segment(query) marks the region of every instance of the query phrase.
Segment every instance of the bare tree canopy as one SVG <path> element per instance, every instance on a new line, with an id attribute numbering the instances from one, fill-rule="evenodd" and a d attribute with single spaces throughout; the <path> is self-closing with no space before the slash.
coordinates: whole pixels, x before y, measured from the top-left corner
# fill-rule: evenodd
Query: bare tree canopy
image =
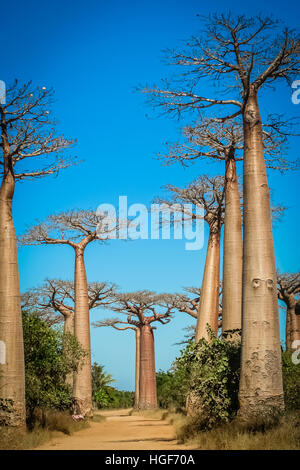
<path id="1" fill-rule="evenodd" d="M 183 290 L 187 293 L 181 294 L 174 294 L 174 304 L 178 311 L 186 313 L 196 319 L 198 318 L 198 312 L 200 304 L 201 292 L 201 288 L 195 287 L 188 287 Z M 219 327 L 223 326 L 222 325 L 222 302 L 221 297 L 222 293 L 222 287 L 219 293 L 220 297 L 219 306 Z"/>
<path id="2" fill-rule="evenodd" d="M 281 273 L 277 272 L 277 281 L 278 297 L 280 300 L 284 300 L 286 296 L 295 295 L 299 295 L 300 293 L 300 272 L 292 273 Z"/>
<path id="3" fill-rule="evenodd" d="M 112 327 L 117 330 L 122 331 L 130 329 L 132 330 L 136 330 L 137 328 L 133 326 L 129 325 L 127 321 L 122 321 L 121 319 L 117 318 L 108 318 L 101 321 L 97 321 L 92 323 L 92 326 L 97 327 L 95 328 L 101 327 L 105 327 L 109 326 Z M 119 326 L 121 325 L 128 325 L 126 326 Z"/>
<path id="4" fill-rule="evenodd" d="M 5 176 L 7 172 L 12 172 L 15 180 L 20 180 L 46 176 L 52 174 L 57 174 L 60 169 L 66 168 L 75 163 L 75 159 L 66 159 L 61 156 L 61 152 L 73 145 L 75 141 L 66 139 L 62 136 L 57 136 L 55 130 L 56 122 L 50 118 L 50 108 L 53 101 L 54 93 L 53 89 L 48 90 L 44 87 L 33 87 L 31 81 L 21 86 L 17 80 L 7 89 L 6 104 L 0 104 L 1 131 L 0 152 L 1 173 Z M 19 170 L 14 169 L 17 165 Z"/>
<path id="5" fill-rule="evenodd" d="M 94 240 L 99 240 L 103 242 L 107 241 L 113 237 L 118 227 L 117 221 L 108 220 L 105 214 L 92 210 L 69 210 L 71 211 L 62 212 L 58 214 L 50 215 L 45 222 L 37 224 L 29 229 L 19 240 L 21 245 L 63 244 L 67 244 L 73 247 L 80 243 L 84 246 Z"/>
<path id="6" fill-rule="evenodd" d="M 174 297 L 170 294 L 157 294 L 147 290 L 132 292 L 116 294 L 114 303 L 108 307 L 111 311 L 127 314 L 127 323 L 134 326 L 149 325 L 154 322 L 157 321 L 163 324 L 169 323 L 176 308 L 175 306 Z M 116 325 L 117 323 L 116 319 L 112 319 L 110 326 Z M 94 326 L 109 326 L 97 322 Z"/>
<path id="7" fill-rule="evenodd" d="M 218 122 L 212 119 L 201 117 L 192 125 L 185 126 L 182 130 L 183 141 L 178 141 L 175 143 L 166 143 L 168 150 L 164 155 L 158 154 L 159 158 L 164 160 L 167 165 L 177 162 L 181 163 L 185 167 L 199 159 L 205 159 L 209 158 L 218 161 L 225 161 L 229 158 L 233 158 L 237 161 L 243 161 L 244 143 L 243 127 L 241 122 L 237 120 Z M 264 147 L 266 156 L 265 161 L 268 168 L 282 171 L 296 169 L 298 166 L 298 161 L 289 161 L 282 155 L 286 150 L 286 146 L 287 136 L 292 134 L 293 125 L 282 117 L 273 115 L 267 119 L 267 124 L 263 127 Z"/>
<path id="8" fill-rule="evenodd" d="M 75 307 L 75 295 L 74 282 L 60 279 L 46 279 L 44 284 L 40 287 L 33 288 L 22 295 L 22 300 L 23 308 L 29 308 L 33 311 L 39 311 L 43 316 L 55 312 L 57 312 L 64 316 L 67 316 L 74 313 Z M 114 284 L 105 282 L 91 282 L 87 284 L 88 290 L 89 308 L 92 309 L 108 305 L 113 302 L 113 298 L 116 286 Z"/>
<path id="9" fill-rule="evenodd" d="M 186 313 L 196 319 L 197 319 L 198 315 L 198 309 L 200 301 L 201 289 L 196 287 L 188 287 L 184 289 L 187 294 L 174 294 L 174 302 L 178 311 Z"/>
<path id="10" fill-rule="evenodd" d="M 56 315 L 56 312 L 50 307 L 46 308 L 46 307 L 41 308 L 39 304 L 39 297 L 37 293 L 33 290 L 29 290 L 21 294 L 21 305 L 22 311 L 25 311 L 37 316 L 47 323 L 50 327 L 51 326 L 62 323 L 64 317 Z"/>
<path id="11" fill-rule="evenodd" d="M 203 218 L 210 226 L 215 224 L 222 226 L 224 219 L 224 212 L 225 208 L 224 199 L 225 195 L 224 190 L 224 177 L 219 176 L 211 177 L 206 175 L 202 175 L 183 189 L 172 185 L 165 186 L 165 189 L 169 191 L 170 195 L 169 199 L 160 198 L 156 198 L 154 202 L 162 205 L 173 212 L 178 212 L 184 214 L 187 219 Z M 193 204 L 205 210 L 203 215 L 198 215 L 193 212 L 184 204 L 188 203 Z"/>
<path id="12" fill-rule="evenodd" d="M 268 17 L 257 16 L 248 18 L 244 15 L 234 17 L 231 13 L 228 14 L 215 14 L 203 19 L 204 29 L 202 36 L 190 38 L 183 51 L 171 50 L 166 51 L 167 60 L 174 66 L 183 67 L 185 71 L 175 78 L 172 84 L 165 80 L 163 89 L 157 86 L 151 87 L 144 87 L 142 91 L 151 95 L 151 103 L 161 108 L 163 112 L 180 114 L 183 110 L 196 110 L 207 109 L 217 105 L 229 106 L 236 109 L 227 114 L 224 119 L 235 117 L 242 112 L 243 103 L 249 92 L 251 86 L 256 93 L 264 85 L 272 85 L 275 80 L 284 80 L 289 83 L 300 71 L 299 51 L 300 47 L 299 37 L 294 31 L 287 28 L 281 28 L 280 22 Z M 205 77 L 222 84 L 220 98 L 202 95 L 199 80 Z"/>

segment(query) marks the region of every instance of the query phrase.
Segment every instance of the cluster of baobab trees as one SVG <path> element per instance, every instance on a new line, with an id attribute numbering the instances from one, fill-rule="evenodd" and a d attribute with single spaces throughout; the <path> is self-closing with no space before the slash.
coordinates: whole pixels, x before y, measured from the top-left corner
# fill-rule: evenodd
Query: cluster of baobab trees
<path id="1" fill-rule="evenodd" d="M 239 396 L 239 415 L 241 419 L 250 420 L 280 413 L 284 409 L 277 290 L 277 279 L 273 241 L 269 186 L 267 178 L 265 153 L 276 154 L 283 165 L 281 146 L 288 132 L 286 128 L 288 121 L 281 122 L 272 116 L 263 120 L 260 111 L 260 96 L 266 87 L 284 81 L 290 82 L 300 71 L 299 51 L 300 41 L 296 32 L 287 28 L 282 29 L 279 23 L 268 17 L 248 18 L 242 15 L 235 17 L 230 14 L 216 14 L 208 17 L 202 35 L 192 37 L 182 50 L 169 50 L 166 56 L 179 73 L 161 86 L 145 87 L 141 90 L 148 95 L 152 104 L 168 114 L 180 116 L 184 113 L 193 114 L 225 127 L 234 128 L 236 121 L 241 127 L 243 138 L 229 137 L 224 151 L 223 139 L 219 143 L 218 132 L 213 132 L 213 146 L 206 137 L 195 149 L 194 138 L 202 140 L 203 132 L 197 133 L 197 123 L 188 130 L 188 141 L 178 151 L 171 148 L 169 157 L 186 163 L 197 158 L 211 157 L 210 151 L 217 157 L 223 154 L 225 162 L 225 214 L 223 290 L 223 319 L 227 329 L 242 324 L 242 348 Z M 218 311 L 217 288 L 211 293 L 219 272 L 207 258 L 198 313 L 196 339 L 202 334 L 203 316 L 211 316 L 211 308 Z M 243 207 L 242 228 L 235 168 L 235 154 L 238 147 L 242 150 L 243 181 L 242 186 Z M 214 222 L 211 230 L 208 258 L 218 257 L 219 232 L 219 223 Z M 212 86 L 217 82 L 218 88 Z"/>
<path id="2" fill-rule="evenodd" d="M 1 348 L 0 381 L 0 425 L 21 426 L 25 423 L 24 365 L 21 306 L 36 306 L 49 321 L 56 321 L 53 311 L 60 313 L 65 320 L 65 329 L 74 333 L 87 353 L 83 365 L 74 376 L 67 379 L 73 384 L 75 412 L 88 417 L 92 412 L 90 336 L 89 310 L 100 306 L 126 314 L 126 321 L 115 318 L 100 322 L 96 326 L 108 325 L 118 329 L 130 328 L 135 330 L 137 348 L 136 361 L 136 405 L 142 408 L 156 407 L 156 399 L 153 322 L 167 323 L 177 309 L 197 318 L 196 339 L 207 338 L 207 325 L 217 332 L 221 323 L 223 336 L 233 341 L 241 330 L 242 338 L 241 377 L 239 395 L 239 416 L 245 420 L 277 414 L 284 409 L 281 366 L 281 354 L 277 297 L 287 305 L 287 347 L 292 348 L 293 341 L 299 338 L 299 273 L 276 275 L 272 230 L 272 213 L 266 168 L 285 170 L 294 166 L 283 157 L 283 148 L 291 131 L 290 122 L 276 116 L 260 117 L 259 94 L 268 85 L 293 78 L 300 71 L 299 54 L 300 41 L 295 32 L 285 29 L 276 34 L 280 24 L 269 18 L 234 17 L 229 14 L 209 16 L 202 37 L 193 37 L 183 51 L 167 51 L 172 63 L 185 72 L 162 87 L 146 87 L 141 90 L 165 113 L 196 115 L 196 121 L 184 128 L 182 142 L 170 145 L 164 159 L 168 164 L 179 160 L 184 166 L 199 159 L 210 159 L 224 162 L 224 169 L 221 176 L 200 176 L 184 189 L 168 185 L 169 198 L 158 200 L 168 207 L 194 219 L 195 213 L 186 213 L 186 201 L 204 208 L 204 219 L 209 228 L 209 237 L 201 289 L 190 289 L 187 294 L 156 294 L 152 292 L 118 293 L 113 283 L 87 283 L 84 255 L 86 247 L 93 241 L 104 243 L 109 239 L 111 231 L 118 232 L 119 226 L 104 223 L 103 215 L 91 210 L 72 210 L 51 216 L 27 231 L 19 241 L 24 245 L 62 244 L 74 249 L 74 281 L 46 280 L 43 286 L 20 296 L 16 236 L 11 212 L 16 181 L 54 174 L 76 162 L 62 157 L 63 151 L 75 143 L 55 134 L 55 124 L 50 120 L 49 107 L 54 92 L 43 87 L 35 88 L 29 83 L 21 87 L 16 81 L 7 91 L 7 102 L 0 105 L 1 131 L 0 147 L 2 174 L 0 193 L 0 344 Z M 222 295 L 220 303 L 220 236 L 224 224 Z M 239 188 L 236 161 L 243 166 L 242 190 Z M 214 96 L 206 94 L 215 80 L 220 85 Z M 228 113 L 220 114 L 220 109 L 229 109 Z M 29 171 L 24 162 L 31 162 Z"/>

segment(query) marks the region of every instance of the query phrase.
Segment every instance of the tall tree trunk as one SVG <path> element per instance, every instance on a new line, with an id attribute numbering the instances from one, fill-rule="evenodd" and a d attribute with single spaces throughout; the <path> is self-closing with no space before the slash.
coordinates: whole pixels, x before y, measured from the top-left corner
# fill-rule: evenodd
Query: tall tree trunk
<path id="1" fill-rule="evenodd" d="M 138 326 L 135 330 L 136 340 L 136 353 L 135 374 L 135 408 L 139 408 L 139 397 L 140 377 L 140 329 Z"/>
<path id="2" fill-rule="evenodd" d="M 289 351 L 291 350 L 291 310 L 287 305 L 286 314 L 286 335 L 285 333 L 286 341 L 286 350 Z"/>
<path id="3" fill-rule="evenodd" d="M 75 320 L 74 315 L 73 313 L 69 313 L 71 314 L 64 315 L 64 334 L 68 334 L 67 333 L 74 335 L 75 327 Z"/>
<path id="4" fill-rule="evenodd" d="M 89 317 L 89 301 L 85 266 L 84 259 L 84 249 L 78 246 L 75 250 L 75 335 L 87 354 L 83 361 L 83 364 L 74 377 L 74 410 L 75 414 L 80 414 L 86 417 L 92 416 L 92 387 L 91 364 L 90 330 Z"/>
<path id="5" fill-rule="evenodd" d="M 300 341 L 300 316 L 296 315 L 295 306 L 296 308 L 296 303 L 294 300 L 294 305 L 289 309 L 290 325 L 290 348 L 291 350 L 299 348 L 299 344 L 296 346 L 292 344 L 296 341 Z"/>
<path id="6" fill-rule="evenodd" d="M 2 353 L 0 359 L 0 425 L 15 426 L 25 427 L 25 383 L 23 338 L 22 321 L 20 301 L 20 293 L 17 250 L 15 231 L 12 215 L 12 202 L 14 191 L 15 182 L 12 173 L 8 172 L 3 179 L 0 190 L 0 295 L 0 344 Z"/>
<path id="7" fill-rule="evenodd" d="M 201 290 L 200 301 L 196 330 L 196 341 L 198 341 L 202 338 L 209 339 L 207 332 L 207 324 L 209 324 L 212 330 L 217 334 L 218 328 L 219 302 L 219 287 L 220 265 L 220 229 L 218 225 L 217 229 L 214 225 L 210 225 L 208 244 L 203 278 Z"/>
<path id="8" fill-rule="evenodd" d="M 244 138 L 243 188 L 244 205 L 243 230 L 243 281 L 242 314 L 242 341 L 241 374 L 239 394 L 239 400 L 240 404 L 239 415 L 243 420 L 249 421 L 258 417 L 262 419 L 267 416 L 273 416 L 284 409 L 281 363 L 281 355 L 275 261 L 273 242 L 269 191 L 265 167 L 261 120 L 256 93 L 251 86 L 243 114 Z"/>
<path id="9" fill-rule="evenodd" d="M 74 313 L 68 313 L 70 312 L 63 314 L 64 316 L 64 334 L 69 334 L 74 335 L 74 327 L 75 329 L 74 320 Z M 71 372 L 67 374 L 66 379 L 66 384 L 68 384 L 73 390 L 74 384 L 74 372 Z"/>
<path id="10" fill-rule="evenodd" d="M 149 324 L 143 324 L 140 329 L 141 334 L 140 341 L 140 380 L 139 403 L 139 409 L 152 409 L 157 408 L 156 376 L 155 369 L 155 362 L 154 339 L 152 328 Z"/>
<path id="11" fill-rule="evenodd" d="M 229 153 L 226 158 L 225 183 L 225 215 L 224 230 L 223 253 L 223 283 L 222 306 L 222 333 L 232 330 L 241 330 L 242 308 L 242 259 L 243 255 L 242 234 L 242 223 L 240 201 L 238 186 L 238 181 L 236 171 L 236 163 L 233 155 Z M 233 338 L 237 335 L 230 335 L 228 332 L 227 339 Z"/>

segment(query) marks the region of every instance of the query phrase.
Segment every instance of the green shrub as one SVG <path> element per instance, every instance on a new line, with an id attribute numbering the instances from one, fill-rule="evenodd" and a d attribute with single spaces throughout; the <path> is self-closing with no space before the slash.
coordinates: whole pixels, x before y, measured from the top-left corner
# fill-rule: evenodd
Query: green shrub
<path id="1" fill-rule="evenodd" d="M 222 339 L 209 331 L 210 338 L 209 342 L 202 338 L 197 344 L 193 341 L 190 342 L 177 360 L 180 367 L 185 367 L 190 374 L 189 385 L 189 396 L 192 397 L 191 404 L 193 408 L 192 413 L 197 415 L 198 428 L 209 429 L 216 425 L 230 421 L 235 415 L 238 408 L 238 393 L 240 366 L 240 342 L 230 342 Z"/>
<path id="2" fill-rule="evenodd" d="M 240 357 L 241 347 L 240 342 L 226 341 L 209 331 L 210 341 L 202 339 L 196 344 L 194 340 L 190 339 L 186 347 L 182 350 L 180 355 L 175 361 L 170 371 L 166 372 L 158 371 L 157 376 L 157 389 L 159 406 L 163 408 L 179 409 L 184 407 L 187 397 L 189 397 L 189 404 L 192 417 L 187 424 L 187 428 L 197 431 L 210 429 L 216 426 L 228 423 L 235 417 L 239 406 L 238 397 L 240 366 Z M 283 381 L 286 411 L 300 410 L 300 365 L 293 364 L 290 352 L 283 352 L 282 359 Z"/>
<path id="3" fill-rule="evenodd" d="M 66 383 L 66 376 L 70 373 L 76 371 L 80 365 L 85 353 L 74 336 L 69 334 L 65 336 L 59 331 L 49 327 L 47 323 L 34 314 L 23 312 L 23 326 L 24 346 L 26 401 L 27 423 L 30 429 L 35 425 L 35 411 L 37 408 L 41 410 L 53 409 L 61 411 L 68 410 L 72 407 L 72 390 Z"/>
<path id="4" fill-rule="evenodd" d="M 134 393 L 126 391 L 120 391 L 109 385 L 110 383 L 115 382 L 111 375 L 104 372 L 104 367 L 100 365 L 95 362 L 92 366 L 92 389 L 94 406 L 99 409 L 106 408 L 125 408 L 132 407 L 134 403 Z"/>
<path id="5" fill-rule="evenodd" d="M 170 371 L 166 372 L 160 371 L 156 374 L 157 388 L 157 394 L 158 406 L 161 408 L 173 410 L 177 411 L 181 411 L 184 409 L 189 385 L 189 375 L 184 367 L 175 367 Z"/>

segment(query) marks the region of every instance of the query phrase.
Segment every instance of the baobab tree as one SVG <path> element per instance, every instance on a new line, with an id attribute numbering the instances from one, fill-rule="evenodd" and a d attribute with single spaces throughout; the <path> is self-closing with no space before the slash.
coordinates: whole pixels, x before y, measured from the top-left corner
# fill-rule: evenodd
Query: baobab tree
<path id="1" fill-rule="evenodd" d="M 84 257 L 86 247 L 92 242 L 97 240 L 103 243 L 110 239 L 115 237 L 117 226 L 117 222 L 113 220 L 109 220 L 107 215 L 90 210 L 75 210 L 73 211 L 63 212 L 56 215 L 50 215 L 46 221 L 31 228 L 20 239 L 20 243 L 24 245 L 37 245 L 60 244 L 69 246 L 74 249 L 75 259 L 75 277 L 74 282 L 75 304 L 75 327 L 74 332 L 79 342 L 87 354 L 84 359 L 82 367 L 78 371 L 75 378 L 74 389 L 74 413 L 87 417 L 92 416 L 92 391 L 91 368 L 90 332 L 89 311 L 90 309 L 88 288 Z"/>
<path id="2" fill-rule="evenodd" d="M 173 313 L 175 309 L 173 297 L 169 294 L 157 294 L 146 290 L 130 293 L 116 294 L 115 303 L 109 308 L 116 312 L 127 314 L 127 323 L 134 326 L 140 330 L 140 365 L 139 388 L 139 409 L 152 409 L 157 407 L 156 379 L 155 368 L 155 352 L 154 348 L 153 323 L 156 322 L 163 324 L 170 322 Z"/>
<path id="3" fill-rule="evenodd" d="M 50 107 L 53 95 L 53 90 L 48 90 L 44 87 L 33 87 L 30 82 L 20 86 L 16 80 L 7 90 L 6 103 L 0 102 L 0 166 L 2 178 L 0 190 L 0 257 L 1 261 L 0 278 L 0 340 L 5 350 L 5 356 L 0 364 L 0 423 L 9 426 L 25 426 L 25 384 L 23 339 L 16 237 L 15 233 L 12 208 L 16 182 L 56 174 L 62 169 L 72 164 L 71 160 L 63 159 L 61 153 L 72 145 L 73 141 L 66 139 L 62 136 L 57 136 L 55 130 L 55 122 L 50 119 Z"/>
<path id="4" fill-rule="evenodd" d="M 216 177 L 201 176 L 185 188 L 181 189 L 171 185 L 166 186 L 172 196 L 168 199 L 156 198 L 156 200 L 160 205 L 173 212 L 184 214 L 186 220 L 189 219 L 204 218 L 209 227 L 209 232 L 207 252 L 201 290 L 200 302 L 198 312 L 196 332 L 196 342 L 203 338 L 209 339 L 207 329 L 208 324 L 216 334 L 218 330 L 219 302 L 220 264 L 220 243 L 221 231 L 224 220 L 224 178 L 218 176 Z M 204 209 L 204 214 L 198 215 L 192 212 L 187 208 L 186 203 L 191 203 Z"/>
<path id="5" fill-rule="evenodd" d="M 53 318 L 53 312 L 60 314 L 63 318 L 64 324 L 64 334 L 69 334 L 74 335 L 75 329 L 75 295 L 74 282 L 58 279 L 47 279 L 43 285 L 26 292 L 31 302 L 31 307 L 34 311 L 39 313 L 42 318 Z M 89 282 L 87 285 L 89 306 L 89 310 L 109 305 L 112 301 L 113 296 L 115 289 L 115 285 L 107 282 Z M 66 379 L 67 383 L 73 387 L 78 370 L 73 374 L 69 374 Z"/>
<path id="6" fill-rule="evenodd" d="M 121 320 L 117 318 L 113 318 L 111 319 L 109 318 L 102 321 L 93 322 L 92 325 L 95 327 L 104 327 L 109 326 L 119 331 L 133 330 L 135 333 L 136 348 L 135 361 L 135 408 L 139 409 L 139 399 L 140 377 L 140 328 L 136 326 L 131 325 L 127 322 Z M 121 325 L 127 325 L 125 326 L 119 326 Z"/>
<path id="7" fill-rule="evenodd" d="M 242 309 L 242 264 L 243 252 L 242 229 L 241 198 L 237 173 L 236 163 L 243 160 L 243 129 L 241 123 L 236 120 L 221 122 L 206 118 L 200 118 L 194 126 L 188 125 L 183 129 L 184 143 L 168 144 L 168 151 L 165 155 L 161 156 L 167 164 L 178 162 L 185 166 L 198 160 L 209 159 L 216 162 L 224 162 L 224 178 L 225 204 L 224 227 L 223 254 L 222 325 L 223 336 L 230 340 L 236 336 L 231 333 L 241 331 Z M 263 130 L 265 151 L 267 155 L 266 163 L 268 168 L 277 169 L 281 171 L 294 168 L 292 162 L 287 161 L 281 153 L 282 148 L 286 141 L 286 134 L 292 126 L 275 116 L 269 119 Z"/>
<path id="8" fill-rule="evenodd" d="M 243 176 L 244 218 L 243 223 L 242 342 L 241 377 L 239 395 L 240 408 L 239 413 L 240 418 L 249 422 L 258 416 L 263 419 L 281 412 L 284 408 L 281 363 L 281 357 L 275 261 L 270 210 L 270 198 L 264 158 L 262 123 L 258 98 L 258 92 L 267 86 L 282 81 L 288 82 L 300 72 L 299 54 L 300 40 L 296 33 L 288 28 L 282 30 L 279 35 L 274 33 L 279 27 L 279 23 L 267 17 L 248 18 L 244 16 L 220 15 L 208 16 L 206 28 L 202 37 L 194 37 L 186 45 L 186 50 L 169 52 L 173 65 L 184 66 L 185 72 L 182 76 L 182 83 L 173 87 L 166 83 L 165 87 L 144 88 L 144 92 L 149 93 L 155 103 L 169 113 L 180 113 L 185 110 L 201 112 L 206 109 L 228 108 L 230 112 L 217 119 L 223 121 L 239 116 L 242 116 L 244 139 Z M 220 80 L 219 96 L 212 97 L 197 93 L 197 87 L 201 86 L 206 76 L 211 82 Z"/>
<path id="9" fill-rule="evenodd" d="M 277 272 L 277 281 L 278 299 L 283 301 L 286 306 L 286 350 L 296 349 L 299 345 L 295 345 L 294 341 L 300 341 L 300 302 L 299 298 L 300 290 L 300 272 L 294 273 L 281 273 Z"/>
<path id="10" fill-rule="evenodd" d="M 64 333 L 69 333 L 74 334 L 75 326 L 74 318 L 75 308 L 75 295 L 74 282 L 60 279 L 46 279 L 42 286 L 28 290 L 22 297 L 29 296 L 28 306 L 36 311 L 43 317 L 52 313 L 56 314 L 56 318 L 60 319 L 57 315 L 58 312 L 63 318 L 64 326 Z M 115 284 L 104 282 L 87 282 L 89 305 L 89 310 L 109 305 L 112 301 L 115 290 Z"/>

